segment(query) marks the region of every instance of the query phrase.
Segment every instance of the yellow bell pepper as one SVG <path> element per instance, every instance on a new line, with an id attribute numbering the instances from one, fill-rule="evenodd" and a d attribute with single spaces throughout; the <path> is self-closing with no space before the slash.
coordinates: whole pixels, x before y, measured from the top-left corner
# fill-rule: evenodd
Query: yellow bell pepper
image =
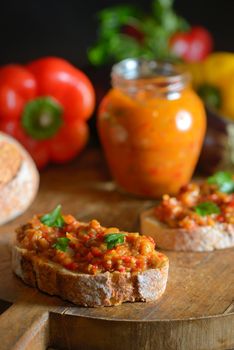
<path id="1" fill-rule="evenodd" d="M 227 117 L 234 119 L 234 53 L 222 52 L 215 52 L 210 55 L 202 62 L 186 64 L 185 68 L 189 71 L 192 76 L 192 82 L 194 87 L 202 97 L 206 104 L 214 108 L 218 109 L 221 113 Z"/>
<path id="2" fill-rule="evenodd" d="M 234 53 L 222 52 L 215 52 L 207 57 L 203 63 L 202 62 L 203 67 L 202 72 L 204 75 L 203 77 L 205 82 L 208 84 L 215 85 L 213 86 L 219 85 L 220 79 L 234 71 Z"/>
<path id="3" fill-rule="evenodd" d="M 220 109 L 222 114 L 227 117 L 234 119 L 234 69 L 231 73 L 221 78 L 218 84 L 217 85 L 220 91 L 221 95 L 221 107 Z"/>
<path id="4" fill-rule="evenodd" d="M 204 83 L 204 81 L 203 66 L 201 62 L 190 62 L 192 63 L 187 63 L 182 67 L 185 69 L 189 72 L 192 78 L 192 85 L 196 88 Z"/>

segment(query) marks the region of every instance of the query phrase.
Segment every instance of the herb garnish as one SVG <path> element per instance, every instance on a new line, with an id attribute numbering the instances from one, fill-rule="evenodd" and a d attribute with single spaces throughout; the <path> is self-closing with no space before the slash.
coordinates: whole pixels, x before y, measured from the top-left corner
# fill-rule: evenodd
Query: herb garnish
<path id="1" fill-rule="evenodd" d="M 66 251 L 69 243 L 70 239 L 66 237 L 60 237 L 59 239 L 58 237 L 56 243 L 53 244 L 52 247 L 58 250 L 60 250 L 64 252 Z"/>
<path id="2" fill-rule="evenodd" d="M 220 209 L 215 203 L 209 201 L 201 203 L 194 207 L 195 212 L 199 215 L 201 216 L 205 216 L 213 214 L 218 214 L 220 213 Z"/>
<path id="3" fill-rule="evenodd" d="M 207 182 L 208 184 L 212 184 L 217 185 L 218 189 L 222 192 L 227 193 L 233 193 L 234 191 L 234 182 L 232 174 L 228 172 L 220 171 L 209 177 L 208 176 Z"/>
<path id="4" fill-rule="evenodd" d="M 124 233 L 112 233 L 105 235 L 104 240 L 105 243 L 107 243 L 107 248 L 109 249 L 113 249 L 117 244 L 121 244 L 124 243 L 124 239 L 125 235 Z"/>
<path id="5" fill-rule="evenodd" d="M 178 32 L 188 32 L 189 26 L 185 19 L 177 15 L 173 8 L 173 0 L 153 0 L 150 14 L 134 5 L 126 4 L 114 6 L 101 10 L 97 15 L 99 27 L 99 33 L 96 44 L 88 50 L 88 57 L 90 62 L 96 66 L 105 64 L 109 62 L 116 62 L 124 59 L 128 57 L 134 58 L 139 57 L 147 59 L 174 59 L 175 55 L 170 51 L 169 42 L 172 35 Z"/>
<path id="6" fill-rule="evenodd" d="M 61 211 L 61 205 L 58 205 L 53 211 L 47 214 L 46 214 L 40 218 L 40 221 L 45 225 L 52 227 L 56 227 L 60 228 L 63 227 L 65 222 L 62 216 Z"/>

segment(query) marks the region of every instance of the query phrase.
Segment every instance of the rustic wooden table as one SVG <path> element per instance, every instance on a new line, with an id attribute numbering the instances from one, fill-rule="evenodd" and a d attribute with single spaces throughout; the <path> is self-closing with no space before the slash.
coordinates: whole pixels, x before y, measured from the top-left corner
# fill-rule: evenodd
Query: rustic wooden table
<path id="1" fill-rule="evenodd" d="M 96 149 L 87 151 L 75 162 L 66 166 L 50 167 L 42 173 L 39 194 L 30 209 L 18 219 L 0 228 L 0 270 L 1 274 L 0 291 L 0 299 L 13 305 L 0 315 L 0 349 L 34 350 L 45 349 L 50 346 L 55 348 L 71 350 L 76 349 L 88 350 L 92 349 L 165 350 L 173 349 L 190 350 L 200 350 L 231 349 L 234 345 L 234 249 L 230 249 L 208 253 L 184 253 L 166 252 L 170 260 L 170 268 L 168 285 L 165 293 L 159 301 L 152 303 L 127 303 L 121 306 L 106 308 L 88 308 L 78 307 L 59 298 L 49 296 L 25 285 L 11 273 L 10 258 L 10 249 L 15 227 L 24 222 L 35 213 L 48 211 L 61 202 L 64 212 L 74 214 L 78 219 L 85 220 L 96 218 L 105 226 L 118 226 L 124 230 L 135 231 L 139 230 L 139 213 L 152 205 L 154 201 L 135 198 L 117 191 L 109 176 L 101 152 Z"/>

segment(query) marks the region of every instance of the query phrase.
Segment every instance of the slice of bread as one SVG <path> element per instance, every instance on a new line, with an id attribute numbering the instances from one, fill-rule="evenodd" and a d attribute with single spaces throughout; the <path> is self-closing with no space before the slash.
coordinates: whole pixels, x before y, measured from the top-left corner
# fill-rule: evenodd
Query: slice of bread
<path id="1" fill-rule="evenodd" d="M 28 153 L 16 140 L 1 132 L 0 133 L 0 225 L 5 223 L 13 219 L 24 212 L 32 202 L 37 192 L 39 183 L 39 175 L 35 165 L 32 159 Z"/>
<path id="2" fill-rule="evenodd" d="M 234 246 L 234 225 L 226 223 L 217 223 L 213 226 L 201 226 L 192 230 L 188 230 L 181 228 L 170 228 L 165 224 L 157 220 L 156 216 L 154 214 L 154 207 L 142 213 L 140 218 L 141 224 L 141 233 L 144 234 L 146 233 L 152 236 L 156 242 L 158 247 L 166 250 L 185 251 L 211 251 L 217 249 L 229 248 Z"/>
<path id="3" fill-rule="evenodd" d="M 165 290 L 168 275 L 169 262 L 167 258 L 160 267 L 133 274 L 129 272 L 107 272 L 94 275 L 69 271 L 58 264 L 36 255 L 29 251 L 14 244 L 12 252 L 12 263 L 13 271 L 26 283 L 32 286 L 37 287 L 42 291 L 52 295 L 57 295 L 78 305 L 92 307 L 117 305 L 124 302 L 147 301 L 153 301 L 159 298 Z"/>

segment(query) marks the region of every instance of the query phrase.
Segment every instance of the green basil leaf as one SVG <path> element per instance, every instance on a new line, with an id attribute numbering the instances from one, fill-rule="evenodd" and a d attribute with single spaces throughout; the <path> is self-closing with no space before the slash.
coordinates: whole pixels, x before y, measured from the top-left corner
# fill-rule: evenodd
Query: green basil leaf
<path id="1" fill-rule="evenodd" d="M 213 214 L 218 214 L 220 213 L 220 209 L 215 203 L 207 201 L 199 204 L 195 207 L 194 208 L 195 212 L 199 215 L 201 216 L 205 216 Z"/>
<path id="2" fill-rule="evenodd" d="M 227 182 L 221 185 L 220 184 L 219 190 L 224 193 L 229 193 L 229 194 L 234 192 L 234 181 L 230 182 Z"/>
<path id="3" fill-rule="evenodd" d="M 104 240 L 105 243 L 107 243 L 107 248 L 109 249 L 113 249 L 117 244 L 121 244 L 124 243 L 124 239 L 125 235 L 124 233 L 112 233 L 105 235 Z"/>
<path id="4" fill-rule="evenodd" d="M 64 252 L 66 251 L 69 243 L 70 239 L 66 237 L 61 237 L 57 239 L 56 243 L 53 244 L 52 247 L 58 250 L 60 250 Z"/>
<path id="5" fill-rule="evenodd" d="M 101 41 L 94 46 L 88 49 L 87 53 L 90 63 L 96 66 L 106 63 L 108 60 L 108 56 L 106 48 L 106 44 Z"/>
<path id="6" fill-rule="evenodd" d="M 119 5 L 104 9 L 98 13 L 98 18 L 102 27 L 104 27 L 107 31 L 110 30 L 114 30 L 118 29 L 122 26 L 121 25 L 125 24 L 132 18 L 136 18 L 142 15 L 141 14 L 141 13 L 136 6 L 126 5 Z"/>
<path id="7" fill-rule="evenodd" d="M 169 56 L 169 45 L 168 47 L 169 36 L 168 32 L 161 26 L 156 23 L 155 22 L 155 21 L 150 18 L 149 19 L 145 19 L 145 20 L 142 25 L 143 30 L 145 34 L 145 38 L 144 41 L 145 47 L 149 49 L 152 54 L 152 59 L 155 58 L 165 58 Z"/>
<path id="8" fill-rule="evenodd" d="M 62 216 L 61 211 L 61 205 L 58 205 L 53 211 L 47 214 L 46 214 L 40 218 L 40 221 L 45 225 L 52 227 L 56 227 L 61 228 L 63 227 L 65 222 Z"/>
<path id="9" fill-rule="evenodd" d="M 212 184 L 216 185 L 221 192 L 228 193 L 233 193 L 234 191 L 234 181 L 231 173 L 222 171 L 220 171 L 209 177 L 208 176 L 207 182 L 208 184 Z"/>
<path id="10" fill-rule="evenodd" d="M 113 57 L 118 60 L 122 60 L 127 58 L 130 57 L 137 57 L 141 56 L 142 50 L 141 45 L 133 38 L 121 33 L 116 33 L 116 34 L 112 36 L 109 42 L 109 49 L 112 57 Z"/>

